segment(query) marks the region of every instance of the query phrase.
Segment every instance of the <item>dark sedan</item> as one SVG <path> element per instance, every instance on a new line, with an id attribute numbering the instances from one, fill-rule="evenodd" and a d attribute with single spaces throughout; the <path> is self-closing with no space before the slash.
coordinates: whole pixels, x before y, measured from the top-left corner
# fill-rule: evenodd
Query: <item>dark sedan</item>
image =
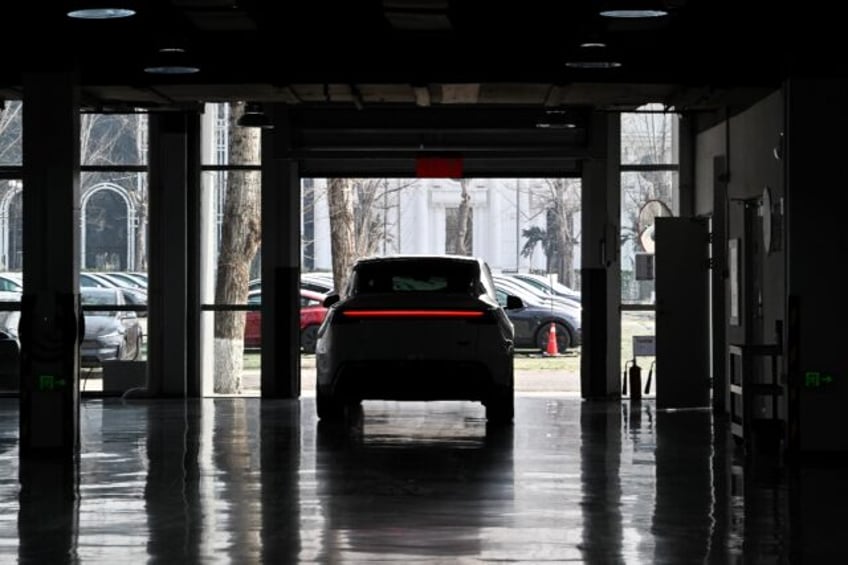
<path id="1" fill-rule="evenodd" d="M 570 348 L 576 347 L 582 344 L 581 325 L 581 313 L 579 308 L 570 308 L 539 301 L 532 295 L 518 294 L 510 289 L 509 294 L 517 295 L 524 303 L 522 308 L 513 308 L 505 310 L 514 327 L 516 349 L 537 349 L 545 352 L 548 341 L 551 322 L 555 325 L 558 352 L 564 352 Z M 505 308 L 508 292 L 496 284 L 496 293 L 499 304 Z"/>

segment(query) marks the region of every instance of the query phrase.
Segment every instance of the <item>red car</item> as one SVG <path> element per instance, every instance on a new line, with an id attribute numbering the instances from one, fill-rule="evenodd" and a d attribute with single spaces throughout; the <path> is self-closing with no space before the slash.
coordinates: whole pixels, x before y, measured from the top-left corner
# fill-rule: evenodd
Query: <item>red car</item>
<path id="1" fill-rule="evenodd" d="M 314 353 L 317 333 L 319 327 L 323 320 L 327 310 L 323 305 L 324 295 L 307 289 L 301 289 L 300 316 L 301 347 L 304 352 Z M 247 311 L 246 319 L 244 341 L 245 348 L 258 348 L 261 344 L 261 311 Z M 261 291 L 257 290 L 249 293 L 248 304 L 261 304 Z"/>

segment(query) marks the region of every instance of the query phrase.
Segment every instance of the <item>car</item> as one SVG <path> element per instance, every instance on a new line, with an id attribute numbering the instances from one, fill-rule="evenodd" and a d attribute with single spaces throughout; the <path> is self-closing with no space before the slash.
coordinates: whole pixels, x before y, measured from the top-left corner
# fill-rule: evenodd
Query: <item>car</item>
<path id="1" fill-rule="evenodd" d="M 318 329 L 323 321 L 327 310 L 323 303 L 325 295 L 302 288 L 300 292 L 301 297 L 300 306 L 300 319 L 301 349 L 307 353 L 314 353 Z M 261 312 L 257 310 L 249 310 L 246 314 L 244 342 L 245 348 L 259 348 L 261 344 Z M 253 305 L 261 305 L 261 290 L 254 290 L 249 293 L 248 304 Z"/>
<path id="2" fill-rule="evenodd" d="M 558 352 L 582 345 L 581 316 L 580 307 L 548 300 L 543 300 L 532 294 L 496 281 L 496 293 L 499 304 L 506 306 L 510 296 L 518 296 L 523 304 L 518 308 L 511 308 L 506 311 L 515 329 L 515 349 L 537 349 L 546 352 L 551 323 L 554 324 Z"/>
<path id="3" fill-rule="evenodd" d="M 581 292 L 562 284 L 550 277 L 538 274 L 530 273 L 509 273 L 509 276 L 514 278 L 519 279 L 536 287 L 548 294 L 568 298 L 578 302 L 581 300 Z"/>
<path id="4" fill-rule="evenodd" d="M 18 335 L 18 328 L 20 320 L 20 310 L 0 310 L 0 391 L 18 390 L 20 371 L 20 343 Z M 21 296 L 3 296 L 13 294 L 5 291 L 0 291 L 0 301 L 19 301 Z"/>
<path id="5" fill-rule="evenodd" d="M 81 367 L 100 367 L 105 361 L 122 360 L 136 360 L 141 357 L 143 342 L 143 331 L 136 312 L 109 308 L 114 306 L 125 307 L 129 306 L 121 289 L 97 287 L 81 287 L 80 293 L 85 330 L 84 336 L 80 349 Z"/>
<path id="6" fill-rule="evenodd" d="M 0 292 L 10 292 L 23 293 L 23 287 L 22 274 L 19 272 L 0 272 Z"/>
<path id="7" fill-rule="evenodd" d="M 398 255 L 357 260 L 353 265 L 344 297 L 331 295 L 324 301 L 330 308 L 318 333 L 316 353 L 316 410 L 320 420 L 333 422 L 344 418 L 364 400 L 455 400 L 478 401 L 484 405 L 488 423 L 501 425 L 512 422 L 514 413 L 513 376 L 514 330 L 504 308 L 497 301 L 496 292 L 488 265 L 480 258 L 444 255 Z M 507 299 L 506 308 L 521 307 L 521 299 L 514 297 Z"/>
<path id="8" fill-rule="evenodd" d="M 334 293 L 334 282 L 332 273 L 320 272 L 308 272 L 301 274 L 300 281 L 301 288 L 303 288 L 326 295 Z"/>
<path id="9" fill-rule="evenodd" d="M 537 302 L 567 309 L 582 307 L 581 302 L 572 298 L 552 295 L 525 281 L 514 277 L 500 274 L 493 275 L 496 286 L 510 289 L 511 293 L 521 296 L 528 295 L 532 295 Z"/>

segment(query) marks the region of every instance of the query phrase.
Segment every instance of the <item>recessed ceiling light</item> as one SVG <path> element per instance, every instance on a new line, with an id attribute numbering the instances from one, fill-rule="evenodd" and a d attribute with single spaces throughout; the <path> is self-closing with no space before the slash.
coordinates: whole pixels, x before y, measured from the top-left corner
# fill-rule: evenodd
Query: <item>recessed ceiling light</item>
<path id="1" fill-rule="evenodd" d="M 588 69 L 609 69 L 621 67 L 621 63 L 617 61 L 603 61 L 600 60 L 596 61 L 569 61 L 565 63 L 566 67 Z"/>
<path id="2" fill-rule="evenodd" d="M 572 129 L 577 126 L 573 123 L 556 123 L 540 122 L 536 124 L 536 128 L 543 129 Z"/>
<path id="3" fill-rule="evenodd" d="M 82 8 L 69 11 L 66 16 L 76 19 L 102 20 L 107 19 L 116 19 L 129 17 L 135 15 L 136 11 L 128 8 L 112 7 L 93 7 L 91 8 Z"/>
<path id="4" fill-rule="evenodd" d="M 599 41 L 587 41 L 580 44 L 580 48 L 603 48 L 607 47 L 606 43 Z"/>
<path id="5" fill-rule="evenodd" d="M 662 17 L 668 15 L 668 11 L 657 9 L 610 9 L 599 12 L 601 16 L 613 18 L 653 18 Z"/>

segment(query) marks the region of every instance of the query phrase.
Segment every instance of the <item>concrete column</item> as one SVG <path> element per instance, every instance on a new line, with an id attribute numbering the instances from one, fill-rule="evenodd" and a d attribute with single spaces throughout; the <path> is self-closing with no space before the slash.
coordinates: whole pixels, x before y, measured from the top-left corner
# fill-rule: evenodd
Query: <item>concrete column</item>
<path id="1" fill-rule="evenodd" d="M 198 129 L 200 124 L 197 116 L 183 113 L 151 114 L 150 121 L 150 155 L 149 219 L 150 241 L 148 299 L 148 395 L 161 397 L 184 396 L 188 393 L 189 356 L 196 354 L 188 339 L 189 229 L 197 225 L 188 219 L 189 177 L 196 173 L 195 165 L 199 157 Z M 192 395 L 197 393 L 197 386 L 192 383 Z M 199 268 L 193 268 L 193 276 L 197 276 Z M 196 178 L 191 184 L 199 184 Z M 198 192 L 196 185 L 191 191 Z"/>
<path id="2" fill-rule="evenodd" d="M 262 278 L 263 282 L 262 313 L 261 393 L 263 398 L 299 398 L 301 389 L 299 316 L 300 304 L 301 191 L 298 164 L 287 157 L 287 151 L 290 146 L 290 130 L 287 112 L 278 107 L 268 112 L 275 123 L 275 129 L 263 131 L 262 142 L 262 212 Z"/>
<path id="3" fill-rule="evenodd" d="M 592 115 L 589 142 L 590 158 L 583 164 L 582 189 L 582 245 L 581 249 L 583 310 L 582 315 L 582 335 L 581 396 L 586 399 L 619 398 L 621 392 L 620 369 L 621 352 L 620 305 L 620 246 L 619 242 L 620 220 L 620 121 L 619 115 L 596 112 Z"/>
<path id="4" fill-rule="evenodd" d="M 26 133 L 23 139 L 23 240 L 24 244 L 23 269 L 24 290 L 20 326 L 21 348 L 20 419 L 20 456 L 24 458 L 43 455 L 70 459 L 79 452 L 79 354 L 81 310 L 79 304 L 79 186 L 80 146 L 79 89 L 75 72 L 34 72 L 24 76 L 23 128 Z"/>

